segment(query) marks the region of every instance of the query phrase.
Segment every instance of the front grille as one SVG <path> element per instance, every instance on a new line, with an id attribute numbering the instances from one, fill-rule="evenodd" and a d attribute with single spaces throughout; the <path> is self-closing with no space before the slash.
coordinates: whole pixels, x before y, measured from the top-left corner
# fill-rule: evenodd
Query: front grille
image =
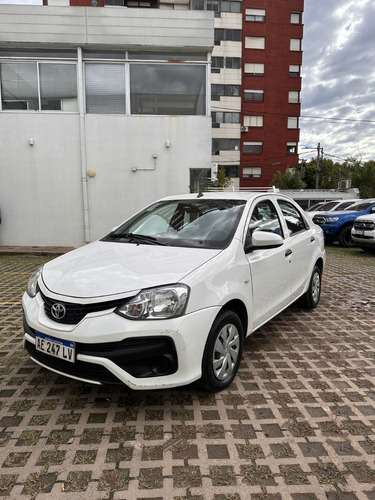
<path id="1" fill-rule="evenodd" d="M 84 304 L 73 303 L 52 299 L 46 296 L 40 291 L 44 304 L 44 309 L 47 316 L 52 320 L 59 323 L 68 324 L 78 324 L 86 315 L 90 313 L 103 311 L 115 308 L 120 306 L 130 299 L 119 299 L 105 302 Z M 51 307 L 56 303 L 61 304 L 65 307 L 66 312 L 63 318 L 58 319 L 52 315 Z"/>
<path id="2" fill-rule="evenodd" d="M 375 222 L 373 221 L 367 220 L 364 220 L 360 221 L 355 221 L 354 226 L 355 229 L 366 230 L 374 230 L 375 228 Z"/>

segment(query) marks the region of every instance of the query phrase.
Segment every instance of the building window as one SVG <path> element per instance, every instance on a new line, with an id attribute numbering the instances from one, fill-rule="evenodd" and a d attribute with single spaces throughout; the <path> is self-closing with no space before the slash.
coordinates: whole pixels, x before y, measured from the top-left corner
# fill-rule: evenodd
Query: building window
<path id="1" fill-rule="evenodd" d="M 292 11 L 291 14 L 291 23 L 294 24 L 302 24 L 302 12 L 298 11 Z"/>
<path id="2" fill-rule="evenodd" d="M 228 69 L 241 69 L 241 58 L 235 57 L 226 57 L 225 60 L 225 67 Z"/>
<path id="3" fill-rule="evenodd" d="M 263 76 L 264 74 L 264 64 L 262 63 L 245 63 L 245 74 L 249 75 L 258 76 Z"/>
<path id="4" fill-rule="evenodd" d="M 301 49 L 301 41 L 300 39 L 296 39 L 292 38 L 291 40 L 290 38 L 290 50 L 293 51 L 300 51 Z"/>
<path id="5" fill-rule="evenodd" d="M 233 85 L 229 84 L 225 86 L 226 92 L 226 96 L 233 97 L 240 97 L 241 88 L 240 85 Z"/>
<path id="6" fill-rule="evenodd" d="M 192 10 L 204 10 L 213 11 L 216 13 L 224 12 L 237 13 L 241 13 L 241 1 L 235 0 L 192 0 Z"/>
<path id="7" fill-rule="evenodd" d="M 240 113 L 238 112 L 212 112 L 211 117 L 212 115 L 212 122 L 218 124 L 222 123 L 239 124 L 240 122 Z"/>
<path id="8" fill-rule="evenodd" d="M 239 165 L 220 165 L 217 167 L 221 168 L 224 168 L 226 177 L 233 178 L 238 178 L 239 176 Z"/>
<path id="9" fill-rule="evenodd" d="M 246 36 L 245 39 L 245 48 L 248 49 L 256 49 L 258 50 L 265 49 L 265 37 Z"/>
<path id="10" fill-rule="evenodd" d="M 297 152 L 297 142 L 288 142 L 287 145 L 287 153 L 290 154 L 296 154 Z"/>
<path id="11" fill-rule="evenodd" d="M 258 115 L 254 115 L 252 116 L 244 116 L 244 126 L 253 127 L 263 127 L 263 116 Z"/>
<path id="12" fill-rule="evenodd" d="M 254 89 L 253 90 L 249 89 L 245 89 L 244 92 L 244 101 L 247 102 L 263 102 L 264 100 L 264 90 Z"/>
<path id="13" fill-rule="evenodd" d="M 241 89 L 240 85 L 232 85 L 216 84 L 212 84 L 211 87 L 211 99 L 215 101 L 221 100 L 220 99 L 220 97 L 228 96 L 229 97 L 240 97 L 240 89 Z"/>
<path id="14" fill-rule="evenodd" d="M 2 110 L 50 111 L 59 111 L 76 112 L 78 109 L 77 90 L 77 81 L 76 64 L 66 63 L 27 62 L 9 63 L 0 63 Z"/>
<path id="15" fill-rule="evenodd" d="M 243 151 L 244 153 L 261 154 L 263 151 L 263 143 L 261 142 L 244 142 L 243 145 Z"/>
<path id="16" fill-rule="evenodd" d="M 298 127 L 298 117 L 288 117 L 287 126 L 288 129 L 297 129 Z"/>
<path id="17" fill-rule="evenodd" d="M 246 9 L 246 21 L 255 22 L 265 22 L 266 18 L 266 11 L 263 9 Z"/>
<path id="18" fill-rule="evenodd" d="M 289 91 L 288 96 L 288 102 L 291 103 L 300 103 L 300 95 L 299 91 Z"/>
<path id="19" fill-rule="evenodd" d="M 202 65 L 192 65 L 174 64 L 130 64 L 130 88 L 131 110 L 131 114 L 186 115 L 205 115 L 206 88 L 206 68 Z"/>
<path id="20" fill-rule="evenodd" d="M 211 60 L 211 67 L 214 68 L 224 68 L 224 57 L 212 57 Z"/>
<path id="21" fill-rule="evenodd" d="M 221 41 L 239 41 L 239 43 L 242 39 L 242 31 L 239 29 L 231 29 L 215 28 L 214 32 L 214 36 L 215 44 L 216 45 L 220 44 Z"/>
<path id="22" fill-rule="evenodd" d="M 212 155 L 219 155 L 221 150 L 222 151 L 238 151 L 240 139 L 223 139 L 213 138 L 212 141 Z"/>
<path id="23" fill-rule="evenodd" d="M 244 167 L 242 177 L 245 178 L 261 178 L 262 176 L 262 167 Z"/>
<path id="24" fill-rule="evenodd" d="M 86 112 L 100 114 L 125 114 L 125 68 L 124 64 L 85 63 L 85 70 L 86 104 Z"/>
<path id="25" fill-rule="evenodd" d="M 289 65 L 289 76 L 294 77 L 299 77 L 300 75 L 300 66 L 298 65 Z"/>

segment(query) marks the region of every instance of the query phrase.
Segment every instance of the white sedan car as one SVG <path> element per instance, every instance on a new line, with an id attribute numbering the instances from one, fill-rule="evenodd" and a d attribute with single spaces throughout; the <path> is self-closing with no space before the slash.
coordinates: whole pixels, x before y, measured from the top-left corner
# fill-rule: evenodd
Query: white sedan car
<path id="1" fill-rule="evenodd" d="M 168 197 L 156 202 L 136 214 L 98 241 L 72 251 L 47 263 L 32 274 L 23 298 L 24 320 L 24 345 L 30 357 L 42 366 L 60 374 L 86 382 L 101 384 L 123 383 L 134 389 L 150 389 L 180 386 L 199 381 L 202 388 L 212 391 L 224 389 L 232 382 L 238 369 L 245 338 L 299 298 L 303 307 L 315 308 L 319 302 L 325 257 L 324 241 L 321 229 L 312 223 L 294 201 L 278 193 L 234 193 L 222 192 Z"/>

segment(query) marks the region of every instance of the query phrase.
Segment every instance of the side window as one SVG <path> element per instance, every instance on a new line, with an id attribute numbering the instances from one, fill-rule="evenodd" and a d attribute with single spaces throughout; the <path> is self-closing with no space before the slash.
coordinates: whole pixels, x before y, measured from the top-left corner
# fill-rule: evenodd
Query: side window
<path id="1" fill-rule="evenodd" d="M 277 214 L 276 208 L 270 200 L 264 200 L 257 203 L 253 210 L 248 228 L 247 237 L 251 236 L 254 231 L 260 231 L 271 232 L 283 236 L 283 233 L 279 218 Z"/>
<path id="2" fill-rule="evenodd" d="M 307 228 L 306 224 L 301 214 L 296 207 L 287 201 L 283 200 L 278 200 L 278 203 L 281 209 L 283 214 L 289 231 L 289 235 L 292 236 L 298 232 L 306 230 Z"/>

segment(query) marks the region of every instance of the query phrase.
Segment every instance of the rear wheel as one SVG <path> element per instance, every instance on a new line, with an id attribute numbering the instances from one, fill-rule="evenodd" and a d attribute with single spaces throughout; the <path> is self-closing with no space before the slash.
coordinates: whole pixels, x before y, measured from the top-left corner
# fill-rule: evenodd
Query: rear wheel
<path id="1" fill-rule="evenodd" d="M 338 241 L 341 246 L 346 247 L 353 247 L 354 243 L 351 237 L 351 226 L 348 226 L 343 228 L 340 232 L 338 236 Z"/>
<path id="2" fill-rule="evenodd" d="M 300 300 L 301 306 L 308 309 L 312 309 L 316 308 L 318 304 L 320 299 L 321 289 L 321 271 L 319 267 L 315 266 L 312 273 L 308 289 L 305 293 Z"/>
<path id="3" fill-rule="evenodd" d="M 240 363 L 243 346 L 243 331 L 242 324 L 237 314 L 231 311 L 222 311 L 215 320 L 211 328 L 207 341 L 202 360 L 202 376 L 199 382 L 200 386 L 204 389 L 213 392 L 219 391 L 229 386 L 235 377 Z"/>

